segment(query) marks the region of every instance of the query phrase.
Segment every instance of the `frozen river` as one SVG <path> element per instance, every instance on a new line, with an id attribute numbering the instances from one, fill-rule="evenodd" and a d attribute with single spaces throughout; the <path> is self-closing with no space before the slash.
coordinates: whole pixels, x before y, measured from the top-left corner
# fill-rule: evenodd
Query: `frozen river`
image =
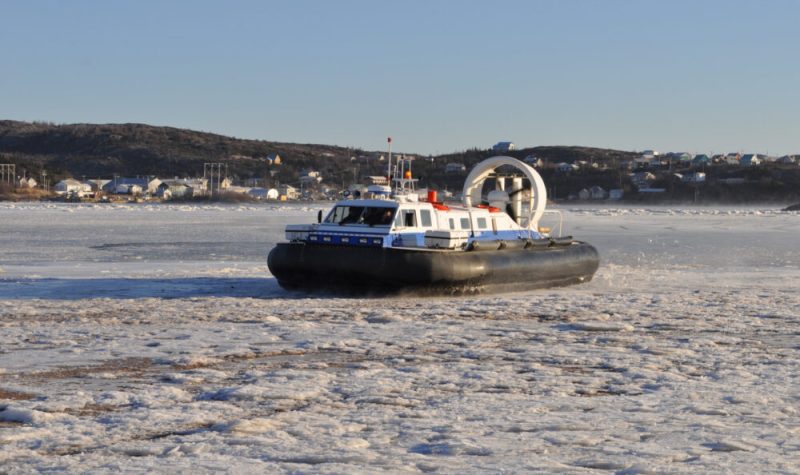
<path id="1" fill-rule="evenodd" d="M 800 244 L 800 215 L 767 208 L 563 208 L 567 233 L 595 244 L 601 254 L 601 268 L 592 282 L 574 288 L 469 297 L 358 299 L 285 293 L 269 275 L 265 253 L 282 238 L 284 224 L 313 221 L 318 206 L 251 206 L 69 205 L 0 203 L 0 473 L 39 470 L 117 472 L 121 470 L 346 473 L 437 472 L 695 473 L 699 472 L 796 473 L 800 470 Z"/>

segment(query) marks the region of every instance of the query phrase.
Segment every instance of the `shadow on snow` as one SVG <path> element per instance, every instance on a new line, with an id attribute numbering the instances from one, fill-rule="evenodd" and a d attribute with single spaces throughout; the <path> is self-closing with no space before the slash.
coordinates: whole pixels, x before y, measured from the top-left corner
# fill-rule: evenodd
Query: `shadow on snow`
<path id="1" fill-rule="evenodd" d="M 0 299 L 20 299 L 73 300 L 99 298 L 124 299 L 143 298 L 237 297 L 250 298 L 296 298 L 304 296 L 281 289 L 275 278 L 234 278 L 193 277 L 187 278 L 152 279 L 129 279 L 123 278 L 99 279 L 61 279 L 53 278 L 31 279 L 0 279 Z"/>

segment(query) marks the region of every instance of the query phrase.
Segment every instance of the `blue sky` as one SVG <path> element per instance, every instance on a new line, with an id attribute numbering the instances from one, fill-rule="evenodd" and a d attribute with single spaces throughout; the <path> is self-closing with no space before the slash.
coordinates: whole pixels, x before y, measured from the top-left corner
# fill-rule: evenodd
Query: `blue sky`
<path id="1" fill-rule="evenodd" d="M 520 146 L 575 145 L 703 153 L 737 151 L 779 154 L 800 152 L 800 37 L 797 33 L 800 1 L 559 1 L 290 1 L 120 1 L 79 1 L 1 0 L 0 13 L 0 115 L 1 119 L 105 123 L 137 122 L 210 131 L 244 138 L 351 146 L 372 150 L 385 148 L 385 136 L 393 136 L 395 149 L 420 153 L 444 153 L 511 140 Z"/>

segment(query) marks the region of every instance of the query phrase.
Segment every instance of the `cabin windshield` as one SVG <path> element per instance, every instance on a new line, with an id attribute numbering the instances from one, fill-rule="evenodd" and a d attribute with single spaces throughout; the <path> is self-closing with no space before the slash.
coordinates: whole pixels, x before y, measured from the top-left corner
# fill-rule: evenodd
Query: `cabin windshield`
<path id="1" fill-rule="evenodd" d="M 385 207 L 357 206 L 336 206 L 329 214 L 324 222 L 331 224 L 338 224 L 342 225 L 349 224 L 359 224 L 373 226 L 390 226 L 395 216 L 395 208 Z"/>

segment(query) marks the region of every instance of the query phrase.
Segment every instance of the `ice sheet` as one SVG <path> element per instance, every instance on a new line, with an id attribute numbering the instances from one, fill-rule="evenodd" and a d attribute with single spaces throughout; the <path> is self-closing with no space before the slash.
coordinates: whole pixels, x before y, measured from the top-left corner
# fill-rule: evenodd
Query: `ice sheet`
<path id="1" fill-rule="evenodd" d="M 0 471 L 116 472 L 120 470 L 353 473 L 392 471 L 585 473 L 594 469 L 622 473 L 773 472 L 796 473 L 800 468 L 800 299 L 796 291 L 800 275 L 800 215 L 767 208 L 563 208 L 568 233 L 597 245 L 602 264 L 592 283 L 563 289 L 471 297 L 360 299 L 286 293 L 269 276 L 264 257 L 287 223 L 313 221 L 317 206 L 117 206 L 0 204 Z"/>

